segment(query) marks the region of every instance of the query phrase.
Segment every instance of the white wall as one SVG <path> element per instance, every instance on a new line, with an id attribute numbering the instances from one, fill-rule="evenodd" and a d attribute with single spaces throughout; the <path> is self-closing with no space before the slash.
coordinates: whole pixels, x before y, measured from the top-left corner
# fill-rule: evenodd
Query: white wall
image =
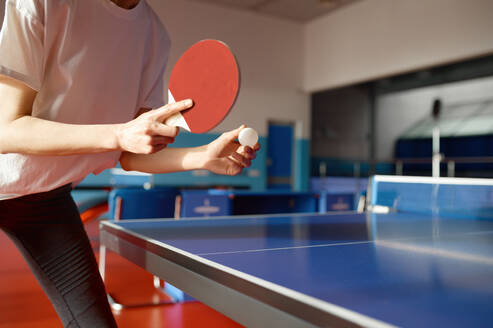
<path id="1" fill-rule="evenodd" d="M 376 135 L 377 152 L 376 156 L 378 160 L 387 160 L 393 158 L 394 152 L 394 144 L 397 138 L 407 130 L 421 120 L 431 116 L 431 112 L 432 104 L 435 98 L 441 98 L 443 106 L 443 112 L 447 111 L 447 106 L 463 103 L 479 101 L 493 98 L 493 78 L 485 78 L 411 90 L 402 92 L 394 93 L 382 96 L 377 100 Z"/>
<path id="2" fill-rule="evenodd" d="M 243 123 L 253 127 L 262 135 L 266 135 L 268 119 L 302 121 L 301 137 L 306 137 L 310 134 L 309 96 L 301 92 L 303 76 L 303 26 L 292 22 L 231 9 L 184 0 L 147 0 L 158 14 L 170 33 L 172 41 L 172 52 L 165 78 L 167 82 L 172 66 L 183 52 L 192 44 L 202 39 L 209 38 L 221 39 L 231 47 L 239 62 L 242 80 L 240 93 L 235 106 L 224 122 L 217 127 L 215 131 L 225 131 L 236 127 Z"/>
<path id="3" fill-rule="evenodd" d="M 482 55 L 493 52 L 493 0 L 363 0 L 340 10 L 308 23 L 305 28 L 305 48 L 306 46 L 304 86 L 307 91 L 315 91 L 342 86 L 409 71 Z"/>

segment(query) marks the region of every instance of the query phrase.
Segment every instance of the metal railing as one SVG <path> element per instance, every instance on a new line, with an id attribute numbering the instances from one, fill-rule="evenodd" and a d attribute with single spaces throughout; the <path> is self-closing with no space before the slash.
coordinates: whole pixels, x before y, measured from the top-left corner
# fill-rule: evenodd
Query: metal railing
<path id="1" fill-rule="evenodd" d="M 444 157 L 443 154 L 440 158 L 440 163 L 445 163 L 447 168 L 447 177 L 455 177 L 456 173 L 456 164 L 486 164 L 493 163 L 493 157 Z M 432 164 L 432 158 L 399 158 L 392 161 L 395 165 L 395 175 L 403 175 L 404 164 Z"/>
<path id="2" fill-rule="evenodd" d="M 362 166 L 367 165 L 374 168 L 378 164 L 389 164 L 394 165 L 394 175 L 404 175 L 404 165 L 409 164 L 427 164 L 432 165 L 434 159 L 430 158 L 399 158 L 387 160 L 370 161 L 359 159 L 345 159 L 346 162 L 352 163 L 353 167 L 353 177 L 362 177 Z M 477 157 L 446 157 L 442 155 L 440 157 L 440 164 L 445 164 L 447 169 L 447 177 L 456 177 L 456 164 L 493 164 L 493 156 Z M 327 164 L 322 161 L 319 165 L 319 177 L 325 177 L 331 174 L 327 171 Z M 493 179 L 493 168 L 491 168 L 492 174 Z"/>

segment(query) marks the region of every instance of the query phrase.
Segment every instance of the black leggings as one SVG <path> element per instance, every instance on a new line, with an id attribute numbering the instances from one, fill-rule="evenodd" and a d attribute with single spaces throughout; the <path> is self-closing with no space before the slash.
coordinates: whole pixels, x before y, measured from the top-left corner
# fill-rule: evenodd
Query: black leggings
<path id="1" fill-rule="evenodd" d="M 65 327 L 117 327 L 108 303 L 105 290 L 90 243 L 82 223 L 76 206 L 70 194 L 71 186 L 64 186 L 53 191 L 25 196 L 18 198 L 0 201 L 0 227 L 10 238 L 20 251 L 45 292 L 51 301 Z"/>

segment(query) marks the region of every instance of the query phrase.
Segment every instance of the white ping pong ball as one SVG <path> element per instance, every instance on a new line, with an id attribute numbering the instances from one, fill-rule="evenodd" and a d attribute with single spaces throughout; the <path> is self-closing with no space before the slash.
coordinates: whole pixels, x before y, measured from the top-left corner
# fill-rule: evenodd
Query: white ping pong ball
<path id="1" fill-rule="evenodd" d="M 243 129 L 242 129 L 239 134 L 238 139 L 241 145 L 245 146 L 254 147 L 258 140 L 258 136 L 257 132 L 253 129 L 248 127 Z"/>

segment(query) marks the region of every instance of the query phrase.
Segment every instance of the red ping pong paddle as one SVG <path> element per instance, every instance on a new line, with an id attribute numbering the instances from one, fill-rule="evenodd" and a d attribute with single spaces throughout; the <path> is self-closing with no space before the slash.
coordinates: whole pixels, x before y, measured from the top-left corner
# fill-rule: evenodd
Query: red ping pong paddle
<path id="1" fill-rule="evenodd" d="M 190 132 L 197 133 L 208 132 L 220 123 L 226 116 L 234 104 L 239 90 L 240 74 L 236 59 L 226 44 L 217 40 L 203 40 L 190 47 L 179 59 L 172 70 L 169 82 L 168 97 L 168 103 L 190 98 L 194 101 L 194 106 L 166 119 L 165 124 L 172 126 L 178 126 Z"/>

